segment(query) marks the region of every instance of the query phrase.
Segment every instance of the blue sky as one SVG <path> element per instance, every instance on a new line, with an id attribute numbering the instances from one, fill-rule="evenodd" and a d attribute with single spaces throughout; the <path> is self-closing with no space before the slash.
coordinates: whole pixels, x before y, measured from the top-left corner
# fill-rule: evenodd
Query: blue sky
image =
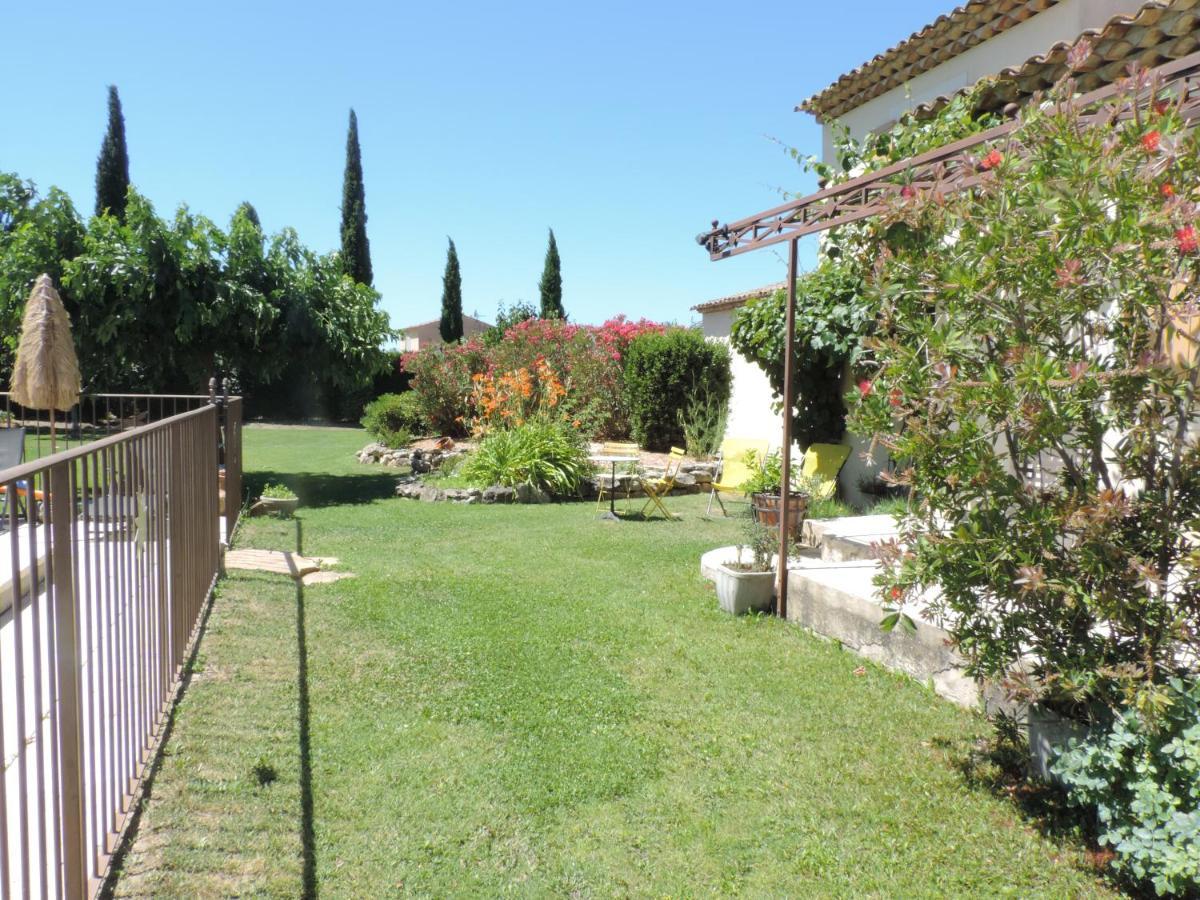
<path id="1" fill-rule="evenodd" d="M 698 0 L 662 2 L 549 3 L 241 2 L 112 3 L 8 3 L 4 11 L 6 76 L 1 83 L 0 168 L 68 191 L 84 212 L 92 208 L 94 164 L 105 123 L 105 85 L 118 84 L 125 111 L 133 181 L 165 215 L 182 202 L 224 224 L 242 199 L 254 203 L 268 232 L 293 225 L 307 244 L 324 251 L 336 247 L 347 110 L 358 111 L 376 286 L 396 327 L 437 317 L 447 234 L 457 243 L 463 271 L 465 310 L 491 320 L 499 300 L 536 300 L 548 226 L 554 226 L 563 260 L 565 306 L 576 321 L 597 322 L 617 313 L 688 322 L 693 304 L 783 278 L 784 253 L 769 249 L 713 264 L 693 240 L 712 218 L 729 221 L 779 203 L 778 190 L 808 190 L 813 184 L 769 137 L 814 153 L 820 149 L 819 130 L 809 115 L 791 111 L 803 98 L 951 8 L 952 0 L 720 3 Z"/>

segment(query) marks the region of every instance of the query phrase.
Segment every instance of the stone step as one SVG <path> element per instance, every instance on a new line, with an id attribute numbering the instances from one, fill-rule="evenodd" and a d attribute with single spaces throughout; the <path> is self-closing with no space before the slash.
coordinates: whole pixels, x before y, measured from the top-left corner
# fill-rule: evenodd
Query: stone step
<path id="1" fill-rule="evenodd" d="M 816 564 L 791 568 L 789 573 L 788 618 L 822 636 L 833 639 L 867 659 L 931 685 L 936 693 L 964 707 L 977 707 L 980 701 L 979 685 L 963 673 L 963 659 L 951 648 L 948 633 L 919 614 L 908 610 L 916 626 L 915 633 L 899 627 L 884 632 L 879 626 L 885 614 L 872 580 L 879 570 L 879 563 L 859 560 L 836 562 L 822 560 Z"/>
<path id="2" fill-rule="evenodd" d="M 802 534 L 804 543 L 819 550 L 821 558 L 829 562 L 859 561 L 871 561 L 876 559 L 875 545 L 896 539 L 898 533 L 894 518 L 890 515 L 869 515 L 827 519 L 810 519 L 804 523 Z"/>

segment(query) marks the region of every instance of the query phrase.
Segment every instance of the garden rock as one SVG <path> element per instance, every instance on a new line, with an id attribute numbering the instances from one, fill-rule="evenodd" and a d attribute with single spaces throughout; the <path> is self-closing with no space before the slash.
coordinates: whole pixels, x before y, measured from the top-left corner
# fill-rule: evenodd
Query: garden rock
<path id="1" fill-rule="evenodd" d="M 409 466 L 411 452 L 406 448 L 389 448 L 379 443 L 372 443 L 365 447 L 356 454 L 357 461 L 364 464 L 378 464 L 396 468 Z"/>
<path id="2" fill-rule="evenodd" d="M 522 504 L 543 503 L 547 503 L 551 502 L 550 496 L 542 490 L 527 484 L 520 484 L 515 489 L 517 502 Z"/>
<path id="3" fill-rule="evenodd" d="M 513 488 L 496 485 L 486 488 L 482 493 L 482 502 L 487 504 L 498 503 L 509 503 L 514 501 L 516 497 L 516 493 Z"/>
<path id="4" fill-rule="evenodd" d="M 419 499 L 423 502 L 437 502 L 446 499 L 446 494 L 442 490 L 430 485 L 426 485 L 421 488 L 419 495 Z"/>

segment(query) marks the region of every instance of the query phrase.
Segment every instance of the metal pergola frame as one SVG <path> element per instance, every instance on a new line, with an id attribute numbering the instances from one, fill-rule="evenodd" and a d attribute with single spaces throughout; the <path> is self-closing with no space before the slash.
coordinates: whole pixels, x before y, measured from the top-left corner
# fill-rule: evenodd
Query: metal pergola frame
<path id="1" fill-rule="evenodd" d="M 885 213 L 901 198 L 905 189 L 948 195 L 968 190 L 990 176 L 986 168 L 968 151 L 1006 138 L 1020 126 L 1015 118 L 990 129 L 723 226 L 713 221 L 710 229 L 696 238 L 715 261 L 785 242 L 789 242 L 785 336 L 783 438 L 781 451 L 780 530 L 778 569 L 778 615 L 786 619 L 788 586 L 787 569 L 788 534 L 790 527 L 787 497 L 791 479 L 792 414 L 790 401 L 794 385 L 795 318 L 798 242 L 802 237 Z M 1138 94 L 1151 101 L 1169 94 L 1175 98 L 1180 116 L 1190 125 L 1200 119 L 1200 51 L 1142 73 Z M 1128 81 L 1118 81 L 1073 99 L 1072 105 L 1088 111 L 1082 119 L 1085 125 L 1111 125 L 1131 117 L 1135 113 L 1106 106 L 1105 102 L 1128 88 Z"/>

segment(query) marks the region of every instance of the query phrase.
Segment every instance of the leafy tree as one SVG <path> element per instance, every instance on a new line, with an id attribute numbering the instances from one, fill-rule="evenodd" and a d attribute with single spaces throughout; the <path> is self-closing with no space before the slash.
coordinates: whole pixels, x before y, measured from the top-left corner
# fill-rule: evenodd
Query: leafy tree
<path id="1" fill-rule="evenodd" d="M 341 212 L 341 256 L 343 271 L 359 284 L 373 285 L 373 276 L 368 238 L 366 231 L 367 215 L 365 209 L 365 196 L 356 112 L 352 108 L 349 117 Z"/>
<path id="2" fill-rule="evenodd" d="M 240 213 L 245 215 L 246 217 L 253 225 L 261 230 L 262 227 L 260 218 L 255 207 L 248 201 L 243 201 L 235 212 L 235 216 Z"/>
<path id="3" fill-rule="evenodd" d="M 522 300 L 517 300 L 510 306 L 501 301 L 498 307 L 495 324 L 481 335 L 481 340 L 485 346 L 494 346 L 499 344 L 508 330 L 516 325 L 529 320 L 538 318 L 537 309 L 529 302 Z"/>
<path id="4" fill-rule="evenodd" d="M 559 254 L 553 229 L 550 230 L 543 272 L 539 285 L 542 318 L 566 318 L 562 297 L 562 280 Z"/>
<path id="5" fill-rule="evenodd" d="M 442 306 L 440 328 L 440 334 L 444 342 L 449 344 L 458 342 L 462 338 L 464 331 L 463 327 L 461 274 L 455 244 L 449 238 L 449 244 L 443 282 Z"/>
<path id="6" fill-rule="evenodd" d="M 129 162 L 125 133 L 125 125 L 120 100 L 116 86 L 110 85 L 108 89 L 108 124 L 97 161 L 95 181 L 96 198 L 95 203 L 95 212 L 98 216 L 108 213 L 123 221 L 125 216 L 128 190 L 130 185 Z"/>

